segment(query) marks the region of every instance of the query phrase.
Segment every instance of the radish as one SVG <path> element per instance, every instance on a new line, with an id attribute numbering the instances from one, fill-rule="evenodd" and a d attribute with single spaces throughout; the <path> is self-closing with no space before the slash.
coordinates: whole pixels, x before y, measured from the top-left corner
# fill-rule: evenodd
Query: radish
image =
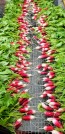
<path id="1" fill-rule="evenodd" d="M 48 70 L 53 71 L 53 69 L 50 65 L 48 68 Z"/>
<path id="2" fill-rule="evenodd" d="M 34 119 L 36 117 L 32 115 L 24 115 L 22 118 L 22 120 L 29 121 Z"/>
<path id="3" fill-rule="evenodd" d="M 44 57 L 44 59 L 48 57 L 48 55 L 46 54 L 42 55 L 41 55 L 37 58 L 39 59 L 43 59 Z"/>
<path id="4" fill-rule="evenodd" d="M 49 93 L 48 92 L 47 96 L 52 99 L 55 99 L 55 96 Z"/>
<path id="5" fill-rule="evenodd" d="M 29 52 L 24 48 L 20 48 L 19 50 L 23 53 L 24 53 L 28 54 Z"/>
<path id="6" fill-rule="evenodd" d="M 44 27 L 48 26 L 48 23 L 46 22 L 44 23 L 42 23 L 43 28 Z"/>
<path id="7" fill-rule="evenodd" d="M 64 112 L 65 112 L 65 108 L 60 108 L 56 111 L 61 113 Z"/>
<path id="8" fill-rule="evenodd" d="M 30 82 L 29 78 L 23 78 L 23 81 L 29 83 L 30 83 Z"/>
<path id="9" fill-rule="evenodd" d="M 54 109 L 48 106 L 43 103 L 41 103 L 42 107 L 46 110 L 52 111 Z"/>
<path id="10" fill-rule="evenodd" d="M 23 107 L 27 105 L 31 100 L 33 98 L 28 98 L 30 99 L 26 99 L 22 104 Z"/>
<path id="11" fill-rule="evenodd" d="M 48 99 L 46 102 L 48 103 L 53 102 L 56 100 L 54 99 Z"/>
<path id="12" fill-rule="evenodd" d="M 49 45 L 44 44 L 46 43 L 41 43 L 39 47 L 38 45 L 36 48 L 38 50 L 46 48 L 49 48 Z"/>
<path id="13" fill-rule="evenodd" d="M 56 127 L 61 128 L 62 128 L 62 124 L 55 118 L 47 118 L 47 121 L 52 121 L 52 122 Z"/>
<path id="14" fill-rule="evenodd" d="M 43 70 L 44 71 L 48 71 L 48 67 L 44 67 Z"/>
<path id="15" fill-rule="evenodd" d="M 37 15 L 36 15 L 31 18 L 35 20 L 37 19 Z"/>
<path id="16" fill-rule="evenodd" d="M 38 71 L 39 74 L 44 75 L 48 73 L 44 71 Z"/>
<path id="17" fill-rule="evenodd" d="M 60 103 L 58 102 L 52 101 L 54 102 L 50 102 L 49 105 L 52 106 L 60 106 Z"/>
<path id="18" fill-rule="evenodd" d="M 50 59 L 45 62 L 52 63 L 55 61 L 53 59 Z"/>
<path id="19" fill-rule="evenodd" d="M 54 58 L 54 56 L 48 56 L 47 60 L 53 60 Z"/>
<path id="20" fill-rule="evenodd" d="M 61 115 L 59 112 L 51 112 L 47 111 L 49 112 L 45 111 L 44 114 L 45 116 L 52 117 L 57 117 Z"/>
<path id="21" fill-rule="evenodd" d="M 44 128 L 43 129 L 48 132 L 54 130 L 54 127 L 49 125 L 50 126 L 44 126 Z"/>
<path id="22" fill-rule="evenodd" d="M 28 116 L 29 115 L 34 114 L 37 112 L 35 110 L 31 109 L 26 112 Z"/>
<path id="23" fill-rule="evenodd" d="M 21 52 L 20 48 L 21 49 L 25 50 L 26 46 L 23 44 L 22 43 L 19 47 L 19 49 Z"/>
<path id="24" fill-rule="evenodd" d="M 20 112 L 23 113 L 27 112 L 30 106 L 26 106 L 24 107 L 19 109 Z"/>
<path id="25" fill-rule="evenodd" d="M 16 87 L 25 85 L 23 83 L 23 82 L 17 79 L 13 80 L 15 81 L 12 81 L 10 85 Z"/>
<path id="26" fill-rule="evenodd" d="M 19 119 L 13 124 L 16 130 L 17 129 L 22 125 L 22 119 L 21 118 Z"/>
<path id="27" fill-rule="evenodd" d="M 29 89 L 26 89 L 22 91 L 21 94 L 27 93 Z"/>
<path id="28" fill-rule="evenodd" d="M 37 66 L 36 69 L 41 69 L 42 68 L 42 64 L 41 64 Z"/>
<path id="29" fill-rule="evenodd" d="M 51 71 L 46 75 L 51 79 L 55 77 L 55 72 Z"/>
<path id="30" fill-rule="evenodd" d="M 42 26 L 38 26 L 38 30 L 43 30 Z"/>
<path id="31" fill-rule="evenodd" d="M 54 116 L 54 113 L 53 112 L 49 112 L 48 110 L 48 112 L 46 111 L 45 110 L 44 115 L 50 117 Z"/>
<path id="32" fill-rule="evenodd" d="M 48 53 L 50 55 L 56 53 L 56 50 L 49 50 Z"/>
<path id="33" fill-rule="evenodd" d="M 49 104 L 49 106 L 55 110 L 59 109 L 58 108 L 58 106 L 52 105 Z"/>
<path id="34" fill-rule="evenodd" d="M 19 44 L 19 47 L 21 45 L 22 46 L 23 45 L 21 41 L 20 40 L 15 43 Z M 21 16 L 21 21 L 23 19 Z"/>
<path id="35" fill-rule="evenodd" d="M 20 70 L 19 69 L 18 74 L 21 75 L 23 77 L 30 77 L 31 75 L 32 74 L 28 74 Z"/>
<path id="36" fill-rule="evenodd" d="M 56 130 L 52 130 L 52 132 L 51 130 L 52 134 L 63 134 L 63 133 Z"/>
<path id="37" fill-rule="evenodd" d="M 47 48 L 42 48 L 42 53 L 45 52 L 46 52 L 51 48 L 45 47 Z"/>
<path id="38" fill-rule="evenodd" d="M 46 85 L 45 90 L 51 90 L 55 89 L 55 86 L 47 86 Z"/>
<path id="39" fill-rule="evenodd" d="M 39 65 L 35 68 L 40 69 L 44 67 L 48 67 L 48 64 L 43 63 Z"/>
<path id="40" fill-rule="evenodd" d="M 10 67 L 11 70 L 15 72 L 19 71 L 18 70 L 18 68 L 16 67 Z"/>
<path id="41" fill-rule="evenodd" d="M 25 98 L 19 98 L 19 100 L 18 100 L 20 105 L 21 105 L 26 101 L 29 99 Z"/>
<path id="42" fill-rule="evenodd" d="M 44 84 L 44 87 L 53 86 L 54 86 L 54 83 L 51 81 L 49 81 L 48 84 Z"/>
<path id="43" fill-rule="evenodd" d="M 47 43 L 47 40 L 45 38 L 41 38 L 39 43 L 41 44 L 42 43 Z"/>
<path id="44" fill-rule="evenodd" d="M 42 93 L 44 94 L 40 95 L 41 98 L 45 98 L 47 95 L 47 93 Z"/>
<path id="45" fill-rule="evenodd" d="M 49 94 L 47 93 L 52 94 L 52 91 L 50 90 L 47 91 L 46 89 L 46 93 Z"/>
<path id="46" fill-rule="evenodd" d="M 19 92 L 17 91 L 19 91 L 16 87 L 12 87 L 12 86 L 8 88 L 7 91 Z"/>
<path id="47" fill-rule="evenodd" d="M 52 91 L 45 91 L 42 93 L 43 94 L 39 96 L 42 98 L 48 97 L 47 96 L 48 93 L 52 93 Z"/>
<path id="48" fill-rule="evenodd" d="M 54 112 L 54 117 L 57 117 L 61 115 L 61 113 L 59 112 Z"/>
<path id="49" fill-rule="evenodd" d="M 50 45 L 47 43 L 42 43 L 40 44 L 41 48 L 42 49 L 47 48 L 48 50 Z"/>
<path id="50" fill-rule="evenodd" d="M 44 82 L 48 82 L 52 80 L 51 79 L 47 77 L 44 77 L 43 80 Z"/>

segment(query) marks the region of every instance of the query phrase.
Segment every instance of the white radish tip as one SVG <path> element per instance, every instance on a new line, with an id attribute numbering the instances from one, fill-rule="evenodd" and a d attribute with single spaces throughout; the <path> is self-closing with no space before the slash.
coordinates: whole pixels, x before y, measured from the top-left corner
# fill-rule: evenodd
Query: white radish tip
<path id="1" fill-rule="evenodd" d="M 47 118 L 47 121 L 52 121 L 52 118 Z"/>
<path id="2" fill-rule="evenodd" d="M 46 87 L 45 90 L 50 90 L 50 87 Z"/>
<path id="3" fill-rule="evenodd" d="M 27 67 L 27 69 L 30 69 L 30 67 Z"/>
<path id="4" fill-rule="evenodd" d="M 28 108 L 28 109 L 32 106 L 27 105 L 29 106 L 27 106 Z"/>
<path id="5" fill-rule="evenodd" d="M 20 122 L 22 121 L 22 120 L 21 118 L 16 121 Z"/>
<path id="6" fill-rule="evenodd" d="M 42 65 L 43 67 L 47 65 L 48 64 L 42 63 Z"/>
<path id="7" fill-rule="evenodd" d="M 31 115 L 30 118 L 31 120 L 36 118 L 34 117 L 36 116 Z"/>
<path id="8" fill-rule="evenodd" d="M 27 85 L 28 84 L 23 84 L 23 87 L 26 87 Z"/>
<path id="9" fill-rule="evenodd" d="M 51 58 L 49 57 L 46 59 L 49 60 Z"/>
<path id="10" fill-rule="evenodd" d="M 64 112 L 65 110 L 65 109 L 61 108 L 60 108 L 56 111 L 59 112 Z"/>
<path id="11" fill-rule="evenodd" d="M 39 46 L 37 46 L 36 49 L 39 49 Z"/>
<path id="12" fill-rule="evenodd" d="M 27 107 L 25 109 L 27 112 L 29 108 Z"/>
<path id="13" fill-rule="evenodd" d="M 19 90 L 17 90 L 17 93 L 21 91 Z"/>
<path id="14" fill-rule="evenodd" d="M 31 99 L 33 98 L 29 98 L 29 101 L 33 100 Z"/>
<path id="15" fill-rule="evenodd" d="M 43 95 L 40 95 L 40 98 L 43 98 Z"/>
<path id="16" fill-rule="evenodd" d="M 34 115 L 36 112 L 36 110 L 33 110 Z"/>
<path id="17" fill-rule="evenodd" d="M 22 71 L 25 73 L 26 73 L 26 71 Z"/>
<path id="18" fill-rule="evenodd" d="M 50 103 L 50 100 L 49 99 L 45 102 Z"/>
<path id="19" fill-rule="evenodd" d="M 37 58 L 40 59 L 42 57 L 40 56 Z"/>
<path id="20" fill-rule="evenodd" d="M 15 70 L 18 70 L 18 68 L 15 68 Z"/>
<path id="21" fill-rule="evenodd" d="M 44 80 L 46 80 L 46 78 L 41 78 Z"/>
<path id="22" fill-rule="evenodd" d="M 28 74 L 29 77 L 33 75 L 32 74 Z"/>
<path id="23" fill-rule="evenodd" d="M 22 85 L 23 83 L 21 81 L 17 84 L 19 85 Z"/>
<path id="24" fill-rule="evenodd" d="M 38 69 L 38 66 L 35 68 Z"/>
<path id="25" fill-rule="evenodd" d="M 41 104 L 42 106 L 45 105 L 43 102 Z"/>
<path id="26" fill-rule="evenodd" d="M 44 84 L 45 88 L 47 85 L 48 84 Z"/>
<path id="27" fill-rule="evenodd" d="M 28 92 L 29 90 L 30 89 L 25 89 L 25 92 Z"/>
<path id="28" fill-rule="evenodd" d="M 47 128 L 47 126 L 44 126 L 43 129 L 46 130 Z"/>
<path id="29" fill-rule="evenodd" d="M 32 62 L 30 62 L 29 65 L 32 65 Z"/>
<path id="30" fill-rule="evenodd" d="M 36 71 L 39 73 L 41 73 L 41 71 Z"/>

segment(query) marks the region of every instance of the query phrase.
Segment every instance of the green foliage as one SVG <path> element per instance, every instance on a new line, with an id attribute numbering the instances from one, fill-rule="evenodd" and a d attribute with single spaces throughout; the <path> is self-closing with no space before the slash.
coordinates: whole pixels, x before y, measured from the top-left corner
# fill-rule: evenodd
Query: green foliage
<path id="1" fill-rule="evenodd" d="M 18 34 L 19 36 L 19 31 L 17 30 L 19 26 L 18 27 L 17 18 L 18 17 L 21 11 L 21 9 L 18 5 L 20 1 L 21 0 L 8 0 L 6 1 L 5 12 L 3 18 L 0 18 L 0 125 L 1 125 L 11 130 L 12 133 L 15 133 L 14 129 L 13 124 L 16 120 L 22 116 L 18 110 L 20 106 L 19 107 L 18 99 L 20 95 L 21 94 L 16 95 L 13 97 L 11 97 L 11 92 L 7 92 L 6 90 L 10 81 L 11 80 L 17 77 L 21 77 L 17 74 L 16 74 L 9 69 L 10 67 L 10 65 L 15 65 L 16 61 L 18 60 L 14 55 L 15 52 L 18 47 L 18 44 L 16 42 L 19 37 Z M 12 44 L 9 42 L 14 42 L 14 45 L 10 45 Z"/>
<path id="2" fill-rule="evenodd" d="M 43 112 L 45 111 L 42 107 L 41 103 L 39 103 L 38 106 L 38 111 Z"/>
<path id="3" fill-rule="evenodd" d="M 1 89 L 3 84 L 4 84 L 4 88 L 6 89 L 9 81 L 10 81 L 11 77 L 12 78 L 18 77 L 18 75 L 16 75 L 11 71 L 10 71 L 9 67 L 10 69 L 10 65 L 14 65 L 15 67 L 15 64 L 17 61 L 18 60 L 17 57 L 14 56 L 15 52 L 18 47 L 18 44 L 16 42 L 19 37 L 18 35 L 19 35 L 18 27 L 19 27 L 18 23 L 17 22 L 17 18 L 19 15 L 21 11 L 21 9 L 18 5 L 20 2 L 20 0 L 17 1 L 13 0 L 8 0 L 7 2 L 6 0 L 5 13 L 3 18 L 0 18 L 0 56 L 1 54 L 0 59 L 0 85 Z M 10 42 L 14 42 L 14 45 L 11 45 Z"/>
<path id="4" fill-rule="evenodd" d="M 19 106 L 20 107 L 18 103 L 19 94 L 17 97 L 17 95 L 13 97 L 11 97 L 11 93 L 6 91 L 5 89 L 3 93 L 3 90 L 1 90 L 0 95 L 0 125 L 4 126 L 5 127 L 10 129 L 11 131 L 15 133 L 14 131 L 13 122 L 14 122 L 21 116 L 22 116 L 18 110 Z"/>

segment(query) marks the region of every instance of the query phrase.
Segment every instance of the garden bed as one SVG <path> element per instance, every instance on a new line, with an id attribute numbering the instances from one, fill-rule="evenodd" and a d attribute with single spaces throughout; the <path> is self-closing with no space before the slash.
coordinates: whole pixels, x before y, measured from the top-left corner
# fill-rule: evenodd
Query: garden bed
<path id="1" fill-rule="evenodd" d="M 63 8 L 62 10 L 60 6 L 56 7 L 52 4 L 51 0 L 49 2 L 44 0 L 24 1 L 23 2 L 19 1 L 12 0 L 11 3 L 11 7 L 7 1 L 7 5 L 5 8 L 5 13 L 4 18 L 0 19 L 1 25 L 0 23 L 1 30 L 0 37 L 1 45 L 0 52 L 2 56 L 0 64 L 1 64 L 0 68 L 1 86 L 0 98 L 1 100 L 0 104 L 1 108 L 1 118 L 0 125 L 2 125 L 9 129 L 12 133 L 16 133 L 15 132 L 18 128 L 21 133 L 38 133 L 36 134 L 43 133 L 60 134 L 64 134 L 65 130 L 65 122 L 64 124 L 65 118 L 65 103 L 64 105 L 65 100 L 64 98 L 65 94 L 64 90 L 65 86 L 65 60 L 63 60 L 65 56 L 65 46 L 64 48 L 65 40 L 65 12 Z"/>

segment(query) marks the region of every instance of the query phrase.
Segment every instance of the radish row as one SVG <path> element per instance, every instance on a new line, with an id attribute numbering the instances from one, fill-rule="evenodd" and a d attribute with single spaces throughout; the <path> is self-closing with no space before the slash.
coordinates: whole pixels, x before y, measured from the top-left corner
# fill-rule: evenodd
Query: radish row
<path id="1" fill-rule="evenodd" d="M 21 77 L 21 79 L 16 79 L 12 81 L 9 85 L 8 91 L 9 90 L 15 89 L 14 90 L 13 92 L 16 93 L 22 90 L 22 89 L 24 90 L 20 93 L 23 94 L 24 94 L 28 92 L 28 89 L 25 90 L 22 88 L 26 88 L 26 85 L 31 82 L 30 81 L 31 74 L 28 74 L 27 71 L 29 70 L 32 63 L 26 60 L 28 59 L 24 58 L 26 57 L 26 55 L 30 53 L 27 49 L 31 43 L 27 36 L 27 35 L 29 32 L 29 27 L 30 27 L 27 21 L 26 22 L 27 9 L 29 5 L 28 1 L 27 0 L 25 1 L 24 2 L 21 8 L 22 8 L 22 13 L 18 18 L 18 22 L 20 26 L 19 27 L 20 32 L 19 37 L 20 35 L 20 40 L 16 42 L 18 43 L 16 44 L 19 44 L 19 46 L 15 54 L 15 56 L 19 57 L 18 58 L 18 62 L 16 63 L 16 67 L 12 66 L 9 68 L 17 74 L 19 74 Z M 30 109 L 29 103 L 32 98 L 19 98 L 19 103 L 21 107 L 20 110 L 19 108 L 20 113 L 25 114 L 21 117 L 23 118 L 18 119 L 14 124 L 15 129 L 18 129 L 22 124 L 23 126 L 23 120 L 28 121 L 29 121 L 35 118 L 34 113 L 35 115 L 36 111 L 32 109 Z"/>
<path id="2" fill-rule="evenodd" d="M 39 51 L 39 50 L 41 51 L 41 55 L 37 58 L 40 59 L 41 59 L 46 63 L 42 63 L 42 64 L 37 66 L 36 68 L 38 69 L 38 73 L 43 76 L 43 81 L 46 83 L 44 84 L 43 85 L 45 91 L 39 96 L 42 98 L 46 100 L 47 98 L 47 101 L 46 102 L 42 102 L 41 105 L 43 109 L 45 109 L 44 115 L 47 117 L 47 121 L 51 122 L 51 125 L 49 126 L 44 126 L 43 130 L 44 129 L 47 132 L 51 132 L 53 134 L 63 134 L 63 133 L 56 130 L 55 129 L 56 127 L 62 129 L 63 127 L 62 123 L 60 119 L 61 112 L 58 112 L 58 110 L 59 110 L 61 106 L 59 102 L 57 102 L 56 97 L 54 95 L 54 91 L 56 87 L 56 86 L 52 79 L 54 78 L 56 74 L 55 74 L 54 70 L 50 65 L 51 62 L 54 62 L 55 58 L 54 58 L 53 54 L 56 53 L 56 50 L 51 50 L 51 44 L 48 42 L 47 41 L 45 38 L 46 32 L 45 31 L 45 27 L 49 25 L 48 24 L 45 19 L 46 17 L 44 14 L 43 17 L 42 15 L 38 21 L 39 25 L 39 27 L 37 29 L 38 32 L 42 34 L 42 36 L 42 39 L 39 39 L 38 42 L 39 46 L 36 47 L 37 50 Z M 42 29 L 44 29 L 45 34 L 43 34 L 42 33 Z M 40 31 L 39 29 L 40 26 Z"/>

